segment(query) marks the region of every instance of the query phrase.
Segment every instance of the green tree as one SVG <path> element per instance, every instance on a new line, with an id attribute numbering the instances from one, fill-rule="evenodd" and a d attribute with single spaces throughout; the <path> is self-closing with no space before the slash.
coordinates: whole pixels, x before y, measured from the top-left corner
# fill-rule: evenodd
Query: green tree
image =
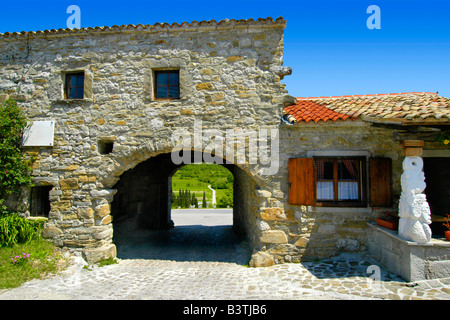
<path id="1" fill-rule="evenodd" d="M 194 204 L 195 208 L 198 208 L 199 207 L 198 202 L 197 196 L 196 198 L 195 196 Z"/>
<path id="2" fill-rule="evenodd" d="M 22 151 L 22 142 L 23 132 L 27 124 L 27 121 L 21 110 L 17 105 L 16 101 L 12 100 L 7 100 L 4 105 L 0 106 L 0 213 L 6 213 L 6 209 L 4 202 L 7 195 L 20 193 L 23 188 L 32 186 L 31 174 L 31 167 L 33 159 L 27 158 Z"/>
<path id="3" fill-rule="evenodd" d="M 185 203 L 184 204 L 185 208 L 189 208 L 191 199 L 190 198 L 190 191 L 186 189 L 185 192 L 184 199 Z"/>
<path id="4" fill-rule="evenodd" d="M 207 207 L 206 200 L 206 194 L 204 190 L 203 195 L 202 204 L 202 208 L 206 208 Z"/>
<path id="5" fill-rule="evenodd" d="M 171 203 L 171 207 L 173 208 L 177 208 L 178 206 L 178 198 L 174 192 L 172 192 Z"/>
<path id="6" fill-rule="evenodd" d="M 191 205 L 192 205 L 196 208 L 198 208 L 198 203 L 197 199 L 195 195 L 195 193 L 192 193 L 191 201 Z"/>
<path id="7" fill-rule="evenodd" d="M 226 190 L 224 194 L 220 197 L 219 198 L 217 202 L 217 206 L 218 208 L 222 208 L 233 207 L 233 195 L 232 190 L 228 190 L 230 189 Z"/>

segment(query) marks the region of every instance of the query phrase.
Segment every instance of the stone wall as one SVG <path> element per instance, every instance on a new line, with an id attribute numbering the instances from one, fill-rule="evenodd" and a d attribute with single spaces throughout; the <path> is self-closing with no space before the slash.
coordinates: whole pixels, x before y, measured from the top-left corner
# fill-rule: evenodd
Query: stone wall
<path id="1" fill-rule="evenodd" d="M 411 241 L 407 241 L 399 237 L 398 233 L 384 228 L 379 227 L 373 224 L 369 224 L 368 232 L 368 247 L 369 251 L 387 270 L 400 276 L 407 281 L 417 281 L 448 277 L 450 273 L 450 243 L 441 239 L 432 239 L 429 243 L 421 244 Z"/>
<path id="2" fill-rule="evenodd" d="M 283 198 L 278 200 L 284 204 L 284 219 L 280 214 L 271 216 L 267 219 L 272 229 L 282 231 L 286 236 L 284 243 L 280 243 L 272 247 L 273 252 L 283 253 L 278 259 L 289 261 L 325 258 L 343 251 L 363 251 L 367 249 L 367 221 L 374 221 L 381 212 L 395 210 L 401 190 L 400 179 L 402 168 L 401 143 L 392 139 L 395 129 L 389 129 L 372 125 L 362 121 L 356 121 L 321 122 L 317 124 L 303 123 L 294 126 L 282 125 L 280 133 L 280 138 L 282 142 L 280 146 L 280 190 Z M 388 157 L 392 159 L 392 184 L 394 204 L 392 208 L 362 207 L 323 207 L 288 205 L 288 158 L 311 157 L 312 152 L 326 151 L 323 155 L 333 156 L 340 155 L 361 155 L 368 158 L 375 157 Z"/>
<path id="3" fill-rule="evenodd" d="M 278 126 L 287 93 L 280 81 L 286 71 L 282 68 L 284 19 L 258 19 L 260 20 L 210 22 L 175 25 L 136 26 L 6 34 L 0 36 L 0 100 L 16 99 L 30 121 L 56 119 L 54 147 L 27 148 L 28 153 L 37 157 L 33 169 L 36 185 L 50 185 L 51 210 L 44 234 L 58 245 L 84 251 L 86 259 L 94 260 L 114 254 L 111 206 L 116 191 L 113 187 L 124 173 L 150 158 L 170 153 L 174 146 L 173 132 L 180 127 L 192 130 L 195 121 L 201 121 L 203 129 L 216 129 L 243 128 L 259 130 L 261 126 Z M 180 100 L 154 100 L 154 71 L 178 69 L 180 73 Z M 84 100 L 65 100 L 63 94 L 65 74 L 72 71 L 85 71 Z M 253 182 L 247 184 L 250 188 L 264 190 L 270 187 L 270 179 L 259 175 L 260 166 L 244 164 L 239 166 Z M 255 199 L 247 207 L 256 211 L 262 199 L 255 193 Z M 113 144 L 112 153 L 102 154 L 106 143 Z M 247 227 L 256 218 L 244 217 Z M 202 149 L 209 142 L 203 141 Z"/>

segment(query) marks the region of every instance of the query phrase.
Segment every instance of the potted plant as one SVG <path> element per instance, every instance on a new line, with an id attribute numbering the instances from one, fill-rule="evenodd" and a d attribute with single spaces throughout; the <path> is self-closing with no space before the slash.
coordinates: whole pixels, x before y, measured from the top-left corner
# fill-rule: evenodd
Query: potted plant
<path id="1" fill-rule="evenodd" d="M 450 214 L 446 214 L 448 215 L 444 218 L 445 222 L 443 224 L 448 230 L 445 231 L 445 236 L 446 240 L 450 241 Z"/>
<path id="2" fill-rule="evenodd" d="M 382 216 L 382 217 L 376 219 L 378 225 L 385 228 L 392 230 L 398 230 L 398 223 L 399 219 L 396 213 L 389 212 L 385 212 Z"/>
<path id="3" fill-rule="evenodd" d="M 442 142 L 440 143 L 447 147 L 450 147 L 450 131 L 445 132 L 441 133 L 437 139 L 438 142 Z"/>

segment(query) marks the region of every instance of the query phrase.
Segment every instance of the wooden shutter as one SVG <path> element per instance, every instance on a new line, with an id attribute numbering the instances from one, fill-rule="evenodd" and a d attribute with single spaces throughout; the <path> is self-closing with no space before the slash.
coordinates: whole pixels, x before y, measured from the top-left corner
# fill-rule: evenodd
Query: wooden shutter
<path id="1" fill-rule="evenodd" d="M 392 162 L 390 158 L 372 158 L 369 163 L 370 185 L 370 205 L 376 207 L 376 206 L 383 207 L 388 207 L 392 206 L 391 178 L 392 166 Z"/>
<path id="2" fill-rule="evenodd" d="M 314 158 L 290 158 L 289 161 L 289 203 L 295 205 L 315 205 L 315 179 Z"/>

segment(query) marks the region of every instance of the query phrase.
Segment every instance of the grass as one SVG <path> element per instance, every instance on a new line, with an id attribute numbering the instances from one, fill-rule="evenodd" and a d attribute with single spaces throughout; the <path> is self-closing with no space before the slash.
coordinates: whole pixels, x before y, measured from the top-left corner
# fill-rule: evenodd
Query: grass
<path id="1" fill-rule="evenodd" d="M 208 187 L 209 184 L 198 180 L 194 178 L 186 178 L 182 179 L 178 177 L 174 177 L 172 180 L 172 192 L 178 195 L 179 190 L 190 190 L 191 194 L 195 193 L 197 199 L 200 201 L 203 199 L 203 192 L 205 192 L 205 196 L 207 201 L 211 203 L 212 199 L 212 191 Z M 216 201 L 226 193 L 228 189 L 216 189 Z"/>
<path id="2" fill-rule="evenodd" d="M 51 274 L 55 274 L 62 270 L 68 266 L 68 260 L 63 258 L 62 251 L 47 240 L 39 239 L 41 240 L 34 240 L 27 244 L 19 244 L 12 247 L 0 247 L 0 289 L 6 289 L 18 287 L 24 283 L 33 279 L 42 279 Z M 19 256 L 15 265 L 11 259 L 12 256 Z M 26 259 L 26 254 L 30 255 Z"/>
<path id="3" fill-rule="evenodd" d="M 179 190 L 190 190 L 191 194 L 195 193 L 197 200 L 202 201 L 204 191 L 207 201 L 211 203 L 212 197 L 212 191 L 207 187 L 211 184 L 213 189 L 217 179 L 225 179 L 228 181 L 233 181 L 233 176 L 229 171 L 221 166 L 213 164 L 199 164 L 201 165 L 191 164 L 183 167 L 176 172 L 172 178 L 172 192 L 178 195 Z M 216 188 L 216 200 L 223 196 L 228 190 L 232 190 L 232 182 L 227 187 L 227 189 Z"/>
<path id="4" fill-rule="evenodd" d="M 195 191 L 197 199 L 201 200 L 203 196 L 203 192 L 205 192 L 206 197 L 209 201 L 212 197 L 212 191 L 208 187 L 208 183 L 200 181 L 194 178 L 181 178 L 175 175 L 172 179 L 172 191 L 177 194 L 181 190 L 190 190 L 192 194 Z M 217 197 L 217 192 L 216 195 Z"/>
<path id="5" fill-rule="evenodd" d="M 101 267 L 114 264 L 116 264 L 119 262 L 114 258 L 107 258 L 109 259 L 104 259 L 100 261 L 99 260 L 98 266 Z"/>

